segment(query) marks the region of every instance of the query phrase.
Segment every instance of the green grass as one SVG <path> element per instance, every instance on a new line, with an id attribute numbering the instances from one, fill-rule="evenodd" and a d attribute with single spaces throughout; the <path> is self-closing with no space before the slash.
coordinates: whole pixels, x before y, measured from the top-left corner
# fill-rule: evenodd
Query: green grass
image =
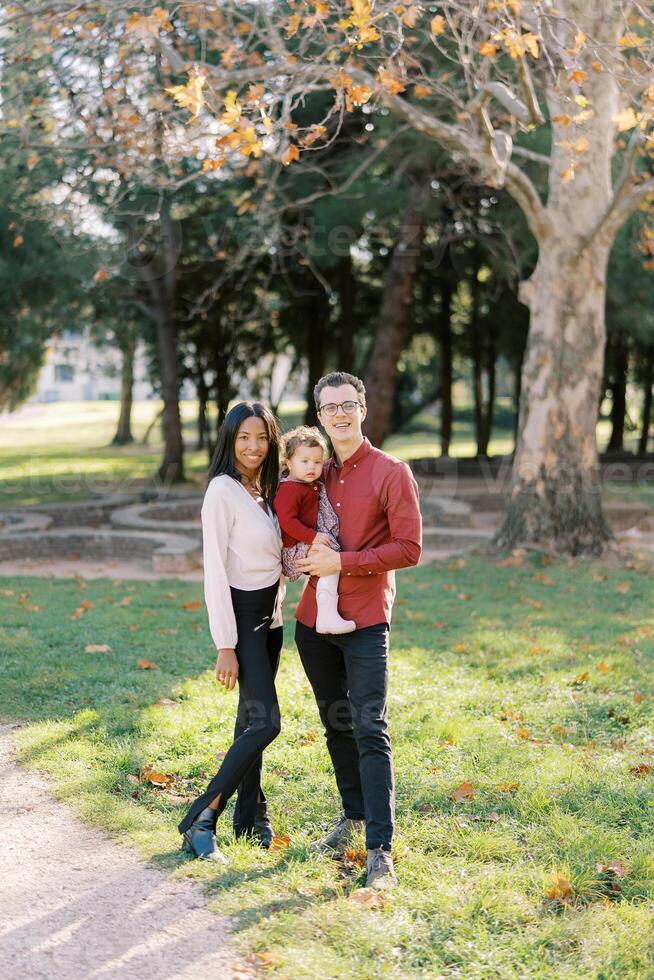
<path id="1" fill-rule="evenodd" d="M 218 840 L 231 861 L 227 870 L 186 860 L 180 852 L 176 825 L 189 797 L 205 785 L 230 741 L 236 699 L 212 679 L 213 651 L 203 607 L 184 609 L 184 603 L 201 600 L 201 585 L 181 582 L 125 582 L 14 578 L 0 582 L 1 661 L 0 716 L 28 720 L 18 734 L 21 763 L 45 769 L 53 778 L 58 794 L 83 816 L 130 844 L 172 875 L 190 876 L 205 885 L 211 906 L 235 917 L 235 937 L 244 950 L 265 954 L 260 962 L 270 975 L 310 978 L 464 977 L 469 978 L 654 978 L 654 774 L 630 774 L 630 768 L 654 764 L 653 568 L 646 564 L 545 563 L 538 557 L 498 568 L 490 557 L 474 556 L 464 562 L 438 563 L 398 573 L 399 595 L 392 633 L 390 710 L 397 779 L 396 859 L 401 886 L 380 911 L 365 909 L 352 898 L 362 880 L 361 869 L 308 853 L 307 844 L 338 812 L 338 802 L 315 707 L 292 641 L 293 589 L 287 602 L 286 644 L 278 680 L 284 731 L 265 755 L 265 786 L 277 833 L 290 837 L 290 847 L 271 853 L 230 837 L 229 811 L 220 819 Z M 566 902 L 547 897 L 552 871 L 564 875 L 572 889 Z M 175 779 L 168 790 L 136 781 L 147 765 Z M 466 781 L 472 783 L 473 797 L 455 803 L 449 795 Z M 619 860 L 628 873 L 619 878 L 596 867 Z M 85 653 L 86 644 L 110 644 L 109 653 Z M 136 668 L 142 656 L 158 664 L 152 671 Z M 78 618 L 70 618 L 85 599 L 93 604 Z"/>
<path id="2" fill-rule="evenodd" d="M 20 419 L 4 414 L 0 430 L 0 508 L 87 499 L 91 494 L 134 493 L 144 487 L 161 488 L 156 472 L 161 459 L 162 445 L 159 423 L 152 429 L 147 446 L 142 440 L 161 403 L 157 400 L 134 403 L 132 429 L 137 442 L 124 448 L 111 445 L 118 414 L 118 402 L 104 400 L 95 402 L 62 402 L 36 406 L 41 415 Z M 440 456 L 439 419 L 420 413 L 406 425 L 401 433 L 390 436 L 384 443 L 385 450 L 403 460 Z M 206 451 L 195 450 L 197 405 L 196 401 L 181 401 L 180 405 L 185 445 L 185 486 L 192 492 L 203 488 L 209 460 Z M 459 458 L 475 456 L 472 404 L 458 391 L 458 400 L 450 454 Z M 509 454 L 513 451 L 512 417 L 509 399 L 499 397 L 493 436 L 489 446 L 490 455 Z M 635 502 L 651 504 L 654 499 L 654 487 L 643 470 L 643 479 L 633 484 L 624 484 L 619 470 L 613 482 L 612 493 Z M 279 415 L 283 430 L 302 422 L 304 407 L 300 402 L 287 402 L 280 406 Z M 600 420 L 597 430 L 599 445 L 605 445 L 609 432 L 608 421 Z M 635 434 L 627 438 L 628 447 L 633 449 Z"/>

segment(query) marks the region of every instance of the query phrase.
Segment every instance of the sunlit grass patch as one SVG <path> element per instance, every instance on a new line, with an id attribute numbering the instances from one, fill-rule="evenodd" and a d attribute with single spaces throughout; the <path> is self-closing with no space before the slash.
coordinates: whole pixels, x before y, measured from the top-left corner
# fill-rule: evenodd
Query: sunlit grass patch
<path id="1" fill-rule="evenodd" d="M 462 562 L 439 562 L 398 574 L 399 598 L 391 638 L 390 713 L 396 766 L 397 830 L 394 847 L 401 886 L 378 910 L 366 908 L 354 899 L 366 875 L 357 860 L 345 864 L 312 854 L 307 845 L 338 813 L 338 801 L 316 709 L 294 647 L 289 615 L 279 683 L 284 731 L 265 754 L 265 785 L 276 832 L 290 842 L 271 854 L 231 837 L 230 810 L 221 819 L 218 838 L 230 861 L 227 870 L 190 862 L 180 853 L 177 823 L 190 797 L 205 785 L 231 740 L 236 697 L 219 689 L 212 677 L 213 652 L 203 607 L 183 608 L 201 597 L 201 585 L 181 582 L 77 582 L 26 578 L 3 582 L 14 594 L 0 594 L 2 669 L 0 712 L 30 721 L 19 736 L 22 761 L 49 771 L 61 796 L 83 815 L 173 873 L 200 880 L 212 906 L 235 917 L 236 940 L 261 956 L 261 968 L 280 977 L 390 977 L 650 977 L 654 951 L 654 817 L 653 668 L 652 569 L 647 565 L 547 562 L 535 557 L 507 566 L 477 555 Z M 160 787 L 141 776 L 148 767 L 170 782 Z M 84 598 L 93 603 L 79 619 L 69 618 Z M 151 671 L 137 668 L 140 657 L 157 664 Z M 107 653 L 86 652 L 94 644 L 110 645 Z"/>

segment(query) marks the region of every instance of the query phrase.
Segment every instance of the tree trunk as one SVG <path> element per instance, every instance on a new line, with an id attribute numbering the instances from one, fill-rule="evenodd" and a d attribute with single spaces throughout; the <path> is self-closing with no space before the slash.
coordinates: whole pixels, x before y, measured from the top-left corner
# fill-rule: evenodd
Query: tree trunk
<path id="1" fill-rule="evenodd" d="M 609 450 L 622 450 L 624 446 L 624 430 L 626 411 L 626 393 L 628 370 L 628 348 L 627 339 L 623 333 L 619 333 L 612 344 L 613 354 L 613 365 L 611 388 L 612 399 L 611 412 L 611 434 L 607 448 Z"/>
<path id="2" fill-rule="evenodd" d="M 207 408 L 209 395 L 209 391 L 204 376 L 203 370 L 200 367 L 197 372 L 196 383 L 198 394 L 197 436 L 196 450 L 201 450 L 205 448 L 208 442 L 210 442 L 208 430 Z"/>
<path id="3" fill-rule="evenodd" d="M 453 376 L 453 342 L 451 322 L 451 304 L 453 292 L 452 280 L 448 276 L 443 282 L 441 289 L 441 308 L 437 326 L 437 338 L 440 350 L 441 425 L 440 438 L 441 452 L 442 456 L 448 456 L 452 434 L 453 414 L 452 396 Z"/>
<path id="4" fill-rule="evenodd" d="M 487 381 L 487 397 L 485 405 L 482 401 L 482 418 L 477 452 L 478 456 L 487 456 L 493 425 L 495 401 L 496 377 L 496 349 L 494 332 L 492 327 L 489 323 L 484 361 Z"/>
<path id="5" fill-rule="evenodd" d="M 638 455 L 645 455 L 647 451 L 651 421 L 652 403 L 652 389 L 654 382 L 654 347 L 650 346 L 646 348 L 643 388 L 644 390 L 644 396 L 642 414 L 642 424 L 638 448 Z"/>
<path id="6" fill-rule="evenodd" d="M 609 250 L 605 243 L 587 247 L 577 260 L 561 242 L 558 247 L 542 248 L 536 270 L 520 293 L 531 309 L 531 325 L 522 375 L 518 439 L 514 461 L 512 489 L 506 514 L 495 541 L 502 548 L 532 542 L 574 555 L 581 553 L 601 554 L 612 535 L 602 515 L 596 440 L 597 400 L 602 377 L 605 340 L 605 317 L 606 270 Z"/>
<path id="7" fill-rule="evenodd" d="M 162 420 L 162 431 L 164 443 L 164 454 L 158 470 L 158 477 L 166 483 L 184 481 L 183 455 L 184 448 L 179 407 L 178 352 L 177 334 L 173 311 L 168 304 L 165 295 L 161 295 L 157 310 L 156 326 L 161 395 L 163 403 Z"/>
<path id="8" fill-rule="evenodd" d="M 339 262 L 338 269 L 337 284 L 340 301 L 340 312 L 337 329 L 339 356 L 339 369 L 355 374 L 354 353 L 354 338 L 356 331 L 354 316 L 354 307 L 356 288 L 356 280 L 353 273 L 351 256 L 349 253 Z"/>
<path id="9" fill-rule="evenodd" d="M 517 445 L 519 426 L 519 409 L 521 398 L 522 370 L 523 362 L 521 361 L 515 366 L 513 395 L 514 417 L 513 426 L 514 452 Z"/>
<path id="10" fill-rule="evenodd" d="M 306 406 L 304 420 L 304 425 L 318 426 L 318 420 L 313 391 L 318 380 L 324 375 L 327 351 L 327 339 L 324 320 L 327 314 L 321 303 L 316 302 L 314 310 L 315 318 L 306 332 L 306 357 L 307 363 Z M 345 366 L 343 370 L 349 370 Z"/>
<path id="11" fill-rule="evenodd" d="M 214 366 L 215 376 L 214 380 L 215 394 L 215 400 L 217 411 L 217 429 L 221 426 L 227 413 L 232 393 L 232 389 L 227 369 L 227 359 L 222 348 L 218 345 L 214 351 Z M 213 447 L 211 447 L 211 454 L 213 451 Z"/>
<path id="12" fill-rule="evenodd" d="M 368 411 L 363 429 L 373 445 L 380 447 L 389 431 L 396 384 L 397 364 L 405 342 L 421 248 L 426 206 L 426 200 L 422 193 L 417 193 L 412 199 L 404 214 L 396 244 L 386 277 L 376 333 L 365 377 Z"/>
<path id="13" fill-rule="evenodd" d="M 133 398 L 134 368 L 134 358 L 136 347 L 136 338 L 129 329 L 122 351 L 121 383 L 120 402 L 120 413 L 116 432 L 112 441 L 113 445 L 126 445 L 134 441 L 131 429 L 131 417 Z"/>
<path id="14" fill-rule="evenodd" d="M 608 71 L 590 74 L 585 93 L 595 109 L 586 132 L 592 150 L 580 158 L 573 181 L 564 176 L 571 163 L 566 126 L 553 122 L 549 191 L 544 220 L 539 223 L 539 258 L 532 276 L 520 286 L 520 300 L 530 308 L 530 327 L 522 374 L 519 429 L 513 468 L 511 493 L 505 516 L 494 541 L 504 549 L 528 542 L 572 555 L 584 553 L 601 556 L 613 535 L 602 513 L 596 434 L 597 408 L 602 379 L 606 334 L 605 314 L 607 265 L 615 229 L 603 222 L 612 201 L 612 158 L 616 115 L 621 104 L 617 79 Z M 572 0 L 571 9 L 593 31 L 616 35 L 621 27 L 615 18 L 607 27 L 599 7 Z M 546 92 L 551 120 L 565 113 L 564 97 L 551 85 Z"/>

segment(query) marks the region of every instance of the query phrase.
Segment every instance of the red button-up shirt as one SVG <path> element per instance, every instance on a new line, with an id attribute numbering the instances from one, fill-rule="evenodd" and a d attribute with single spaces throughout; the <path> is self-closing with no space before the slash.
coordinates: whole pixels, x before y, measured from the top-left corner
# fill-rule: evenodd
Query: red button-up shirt
<path id="1" fill-rule="evenodd" d="M 339 467 L 333 454 L 324 466 L 323 477 L 328 497 L 340 521 L 341 571 L 338 608 L 342 617 L 354 620 L 358 629 L 390 621 L 396 591 L 394 570 L 418 564 L 421 553 L 422 525 L 417 484 L 408 465 L 372 446 L 365 436 L 362 445 Z M 296 611 L 296 618 L 307 627 L 316 627 L 316 577 L 311 577 L 305 587 Z"/>

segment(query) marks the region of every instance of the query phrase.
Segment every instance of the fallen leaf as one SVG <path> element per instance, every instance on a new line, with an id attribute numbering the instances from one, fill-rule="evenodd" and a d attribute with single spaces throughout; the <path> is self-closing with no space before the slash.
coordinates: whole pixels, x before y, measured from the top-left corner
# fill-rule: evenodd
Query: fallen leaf
<path id="1" fill-rule="evenodd" d="M 123 598 L 114 604 L 117 606 L 122 607 L 127 607 L 131 605 L 133 597 L 128 595 Z"/>
<path id="2" fill-rule="evenodd" d="M 649 775 L 652 771 L 652 766 L 646 763 L 642 763 L 629 769 L 629 773 L 634 776 Z"/>
<path id="3" fill-rule="evenodd" d="M 164 707 L 168 708 L 177 706 L 179 702 L 169 698 L 165 697 L 161 697 L 154 703 L 158 706 Z"/>
<path id="4" fill-rule="evenodd" d="M 462 592 L 457 595 L 458 600 L 466 601 L 471 600 L 472 597 L 471 594 L 465 593 Z"/>
<path id="5" fill-rule="evenodd" d="M 608 717 L 612 718 L 624 726 L 628 726 L 630 723 L 630 717 L 627 715 L 619 715 L 615 709 L 610 708 L 607 713 Z"/>
<path id="6" fill-rule="evenodd" d="M 106 653 L 111 652 L 112 648 L 107 644 L 87 644 L 85 648 L 85 652 L 92 653 Z"/>
<path id="7" fill-rule="evenodd" d="M 344 852 L 343 856 L 346 862 L 347 863 L 352 866 L 365 867 L 367 863 L 367 851 L 362 848 L 357 849 L 348 849 Z"/>
<path id="8" fill-rule="evenodd" d="M 166 788 L 173 784 L 173 777 L 156 771 L 152 767 L 146 766 L 140 770 L 139 775 L 142 782 L 147 782 L 155 786 L 162 788 Z"/>
<path id="9" fill-rule="evenodd" d="M 611 672 L 612 668 L 609 664 L 604 661 L 600 661 L 597 665 L 597 669 L 602 673 L 606 673 Z"/>
<path id="10" fill-rule="evenodd" d="M 463 782 L 459 787 L 449 794 L 449 798 L 455 802 L 463 801 L 472 798 L 474 794 L 474 788 L 472 782 Z"/>
<path id="11" fill-rule="evenodd" d="M 139 669 L 147 670 L 158 669 L 158 665 L 145 658 L 141 658 L 136 665 Z"/>
<path id="12" fill-rule="evenodd" d="M 527 740 L 531 740 L 531 733 L 529 729 L 525 727 L 521 727 L 517 729 L 517 734 L 520 739 Z"/>
<path id="13" fill-rule="evenodd" d="M 315 730 L 309 732 L 299 740 L 299 746 L 305 746 L 315 742 L 317 738 L 317 734 Z"/>
<path id="14" fill-rule="evenodd" d="M 520 712 L 513 709 L 509 709 L 500 716 L 500 720 L 503 721 L 509 720 L 524 721 L 524 715 Z"/>
<path id="15" fill-rule="evenodd" d="M 444 621 L 435 621 L 430 624 L 432 628 L 439 629 L 441 629 L 445 628 L 446 624 Z"/>
<path id="16" fill-rule="evenodd" d="M 453 652 L 458 653 L 468 653 L 468 645 L 465 643 L 458 643 L 453 646 Z"/>
<path id="17" fill-rule="evenodd" d="M 587 671 L 578 675 L 571 680 L 570 683 L 571 686 L 580 686 L 586 683 L 590 679 L 590 675 Z"/>
<path id="18" fill-rule="evenodd" d="M 554 901 L 567 902 L 571 901 L 573 897 L 573 890 L 570 881 L 562 874 L 558 872 L 551 872 L 549 876 L 552 882 L 551 886 L 545 889 L 545 896 L 549 899 Z"/>
<path id="19" fill-rule="evenodd" d="M 634 701 L 637 703 L 642 703 L 645 699 L 645 697 L 640 691 L 636 691 L 634 694 Z"/>
<path id="20" fill-rule="evenodd" d="M 192 601 L 188 601 L 183 604 L 183 608 L 186 610 L 196 610 L 202 608 L 202 602 L 199 600 L 194 600 Z"/>
<path id="21" fill-rule="evenodd" d="M 520 787 L 521 783 L 517 782 L 512 783 L 510 782 L 499 784 L 496 788 L 496 792 L 507 794 L 511 794 L 516 792 Z"/>
<path id="22" fill-rule="evenodd" d="M 607 863 L 596 863 L 596 870 L 601 874 L 611 874 L 618 878 L 623 878 L 629 876 L 630 872 L 619 860 L 614 860 Z"/>
<path id="23" fill-rule="evenodd" d="M 379 890 L 370 888 L 361 888 L 353 892 L 350 896 L 350 900 L 364 908 L 370 910 L 381 910 L 385 904 L 385 899 L 383 895 Z"/>
<path id="24" fill-rule="evenodd" d="M 254 966 L 266 968 L 266 967 L 279 965 L 281 962 L 281 958 L 280 954 L 273 952 L 263 951 L 265 952 L 251 953 L 246 957 L 246 961 Z"/>
<path id="25" fill-rule="evenodd" d="M 524 559 L 526 552 L 522 549 L 514 549 L 508 558 L 496 562 L 496 567 L 521 566 L 524 564 Z"/>
<path id="26" fill-rule="evenodd" d="M 277 851 L 287 849 L 290 845 L 290 837 L 283 835 L 275 835 L 273 838 L 269 847 L 270 852 Z"/>
<path id="27" fill-rule="evenodd" d="M 94 603 L 89 600 L 83 600 L 81 604 L 77 607 L 71 616 L 72 619 L 78 619 L 82 617 L 89 609 L 93 608 Z"/>
<path id="28" fill-rule="evenodd" d="M 630 583 L 626 582 L 621 582 L 616 585 L 615 591 L 622 594 L 627 594 L 630 590 Z"/>
<path id="29" fill-rule="evenodd" d="M 178 629 L 174 628 L 170 628 L 168 629 L 164 629 L 158 630 L 158 635 L 175 635 L 178 633 Z"/>

